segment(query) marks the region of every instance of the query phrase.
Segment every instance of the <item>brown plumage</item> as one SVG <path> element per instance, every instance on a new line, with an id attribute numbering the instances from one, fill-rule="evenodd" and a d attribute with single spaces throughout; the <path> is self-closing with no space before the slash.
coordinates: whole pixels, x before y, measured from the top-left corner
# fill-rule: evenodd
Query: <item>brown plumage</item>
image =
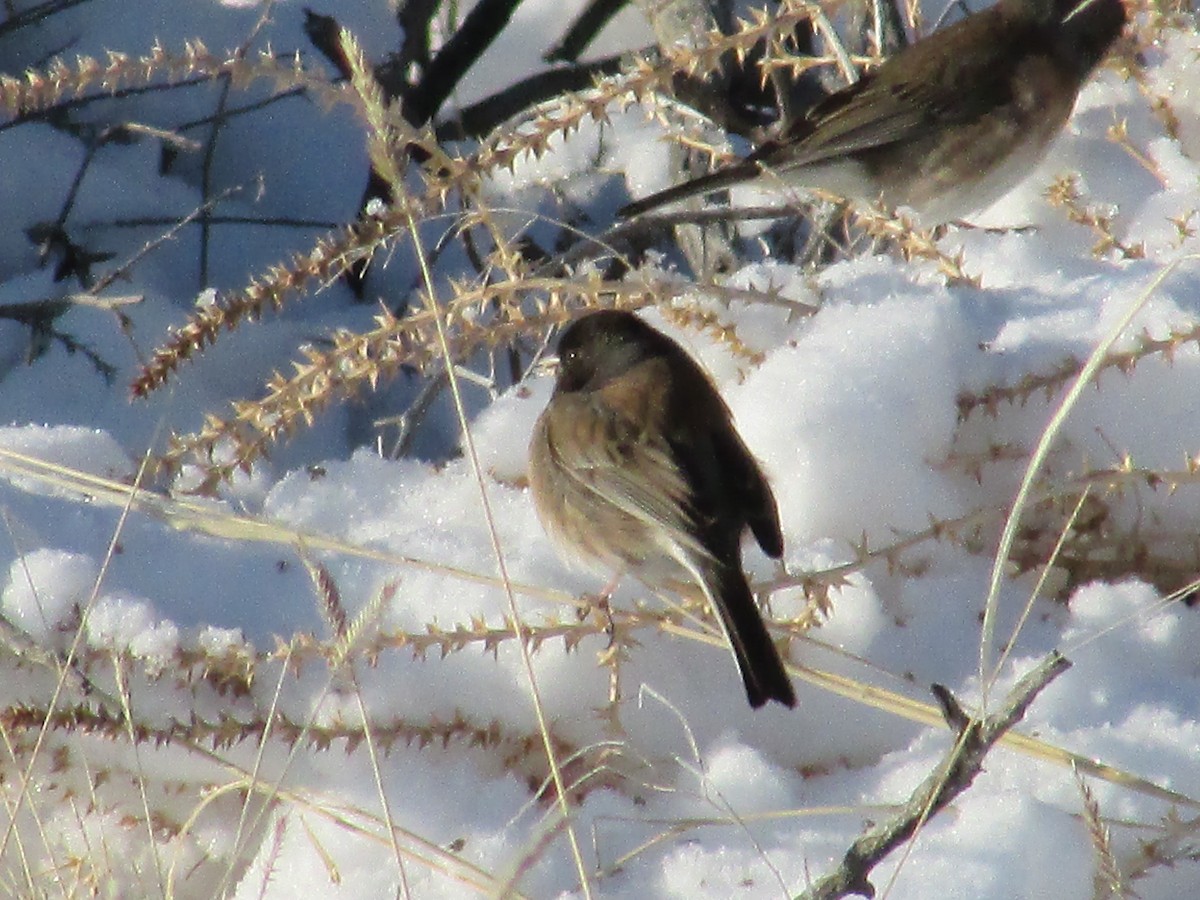
<path id="1" fill-rule="evenodd" d="M 685 198 L 753 181 L 793 190 L 818 189 L 854 200 L 915 208 L 926 225 L 949 221 L 992 204 L 1030 172 L 1069 118 L 1080 87 L 1119 35 L 1127 18 L 1121 0 L 1001 0 L 996 5 L 953 24 L 909 46 L 848 87 L 831 94 L 743 160 L 630 204 L 618 213 L 627 218 Z"/>
<path id="2" fill-rule="evenodd" d="M 553 395 L 537 423 L 530 444 L 530 479 L 537 511 L 546 530 L 564 550 L 604 570 L 633 574 L 648 585 L 682 592 L 701 590 L 715 612 L 732 650 L 752 708 L 774 700 L 790 707 L 796 703 L 793 688 L 756 605 L 740 563 L 741 536 L 748 526 L 764 551 L 773 558 L 782 556 L 783 542 L 775 501 L 767 481 L 732 424 L 731 413 L 702 369 L 679 345 L 629 312 L 601 311 L 581 318 L 565 329 L 558 346 L 560 369 Z"/>

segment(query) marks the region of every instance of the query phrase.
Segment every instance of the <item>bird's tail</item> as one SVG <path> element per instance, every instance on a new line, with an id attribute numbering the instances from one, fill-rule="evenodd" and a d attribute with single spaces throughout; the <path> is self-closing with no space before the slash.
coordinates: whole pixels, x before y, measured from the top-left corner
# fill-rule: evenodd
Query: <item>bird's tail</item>
<path id="1" fill-rule="evenodd" d="M 710 571 L 710 577 L 705 579 L 705 591 L 714 608 L 743 680 L 750 705 L 757 709 L 771 699 L 791 708 L 797 704 L 794 689 L 777 649 L 769 634 L 745 577 L 738 567 L 717 564 Z"/>
<path id="2" fill-rule="evenodd" d="M 728 166 L 706 175 L 695 178 L 633 202 L 619 209 L 616 215 L 621 218 L 630 218 L 669 204 L 691 197 L 723 189 L 745 181 L 762 173 L 757 163 L 747 162 Z"/>

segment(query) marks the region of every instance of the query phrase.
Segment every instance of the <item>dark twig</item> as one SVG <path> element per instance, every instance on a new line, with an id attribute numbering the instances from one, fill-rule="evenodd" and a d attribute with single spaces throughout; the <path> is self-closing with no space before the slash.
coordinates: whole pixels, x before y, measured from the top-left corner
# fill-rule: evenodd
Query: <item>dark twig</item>
<path id="1" fill-rule="evenodd" d="M 417 127 L 429 121 L 459 84 L 464 75 L 503 30 L 520 4 L 520 0 L 481 0 L 464 19 L 461 26 L 439 51 L 430 63 L 419 85 L 403 99 L 404 118 Z"/>
<path id="2" fill-rule="evenodd" d="M 95 103 L 107 103 L 132 97 L 179 90 L 207 84 L 219 76 L 205 74 L 164 84 L 156 84 L 131 86 L 112 91 L 97 89 L 89 93 L 83 92 L 61 100 L 46 108 L 17 115 L 5 122 L 0 122 L 0 132 L 23 125 L 31 121 L 38 121 L 51 119 L 67 111 L 84 108 Z"/>
<path id="3" fill-rule="evenodd" d="M 183 217 L 173 221 L 170 228 L 161 235 L 148 242 L 120 265 L 100 279 L 91 289 L 92 295 L 97 295 L 120 278 L 127 277 L 135 264 L 163 244 L 173 240 L 183 228 L 197 220 L 213 222 L 205 217 L 224 200 L 241 190 L 237 187 L 230 187 L 218 193 Z"/>
<path id="4" fill-rule="evenodd" d="M 417 430 L 424 422 L 433 404 L 448 384 L 447 371 L 443 368 L 434 374 L 427 377 L 418 394 L 403 414 L 376 420 L 375 424 L 377 428 L 389 425 L 397 425 L 397 433 L 391 448 L 385 456 L 389 459 L 405 459 L 411 452 Z"/>
<path id="5" fill-rule="evenodd" d="M 79 354 L 86 358 L 107 383 L 111 384 L 115 380 L 117 369 L 106 361 L 93 349 L 68 333 L 57 328 L 54 323 L 57 318 L 75 305 L 69 298 L 54 298 L 29 302 L 0 305 L 0 318 L 18 322 L 29 327 L 31 332 L 30 347 L 26 357 L 26 363 L 31 364 L 48 350 L 51 341 L 56 341 L 70 355 Z"/>
<path id="6" fill-rule="evenodd" d="M 220 134 L 226 120 L 226 115 L 233 81 L 226 75 L 222 75 L 219 82 L 221 86 L 208 137 L 205 143 L 201 173 L 201 190 L 204 201 L 199 218 L 200 230 L 200 253 L 199 282 L 201 286 L 208 287 L 209 281 L 210 240 L 212 228 L 208 216 L 211 209 L 210 200 L 215 191 L 214 184 L 214 167 L 216 150 Z"/>
<path id="7" fill-rule="evenodd" d="M 212 225 L 208 218 L 215 204 L 210 203 L 217 192 L 214 169 L 217 149 L 223 130 L 230 120 L 233 79 L 228 73 L 218 79 L 220 90 L 212 115 L 208 138 L 204 144 L 201 172 L 201 192 L 205 202 L 200 209 L 200 252 L 199 283 L 206 288 L 210 284 L 209 271 Z M 234 52 L 233 57 L 240 60 L 246 58 L 253 43 L 268 21 L 275 0 L 267 0 L 262 6 L 258 20 Z"/>
<path id="8" fill-rule="evenodd" d="M 414 64 L 424 71 L 432 57 L 431 43 L 434 17 L 442 7 L 440 0 L 407 0 L 398 6 L 396 14 L 397 22 L 404 37 L 402 46 L 393 64 L 390 60 L 385 68 L 394 71 L 400 76 Z M 390 96 L 399 96 L 401 85 L 388 85 L 381 74 L 381 83 Z"/>
<path id="9" fill-rule="evenodd" d="M 547 61 L 575 62 L 610 20 L 627 4 L 630 0 L 591 0 L 580 14 L 571 24 L 561 39 L 544 55 Z"/>
<path id="10" fill-rule="evenodd" d="M 585 90 L 593 85 L 597 77 L 613 75 L 620 71 L 628 57 L 619 55 L 569 67 L 549 69 L 523 79 L 461 110 L 437 126 L 438 140 L 452 140 L 467 137 L 477 138 L 485 135 L 498 125 L 532 107 L 567 93 Z"/>
<path id="11" fill-rule="evenodd" d="M 911 839 L 926 822 L 941 811 L 970 786 L 982 770 L 984 758 L 998 740 L 1021 720 L 1035 697 L 1053 680 L 1071 666 L 1069 660 L 1053 652 L 1015 685 L 1001 709 L 984 719 L 969 717 L 945 687 L 935 684 L 932 689 L 950 726 L 959 732 L 959 736 L 943 760 L 915 791 L 895 817 L 870 829 L 852 844 L 837 870 L 821 878 L 800 896 L 803 900 L 817 900 L 854 895 L 874 897 L 875 889 L 868 879 L 870 871 L 896 849 Z"/>
<path id="12" fill-rule="evenodd" d="M 18 12 L 11 12 L 0 24 L 0 37 L 25 27 L 40 24 L 50 17 L 73 7 L 89 1 L 90 0 L 50 0 Z"/>
<path id="13" fill-rule="evenodd" d="M 340 38 L 343 26 L 333 17 L 319 14 L 305 7 L 304 12 L 305 16 L 304 31 L 316 49 L 336 69 L 341 79 L 349 79 L 351 75 L 351 66 L 341 49 Z"/>
<path id="14" fill-rule="evenodd" d="M 174 126 L 175 131 L 181 132 L 213 124 L 218 118 L 226 124 L 236 118 L 254 113 L 280 102 L 295 98 L 304 98 L 306 88 L 297 87 L 237 106 L 231 105 L 223 110 L 180 123 Z"/>
<path id="15" fill-rule="evenodd" d="M 241 226 L 288 229 L 332 231 L 343 223 L 335 220 L 310 219 L 286 216 L 274 216 L 234 215 L 211 215 L 208 220 L 211 226 Z M 78 227 L 90 229 L 142 229 L 152 227 L 177 226 L 181 220 L 176 216 L 159 216 L 151 215 L 116 219 L 93 219 L 81 221 Z M 235 187 L 207 204 L 212 209 L 217 201 L 241 189 Z M 198 208 L 188 218 L 187 225 L 198 216 Z"/>
<path id="16" fill-rule="evenodd" d="M 200 219 L 205 213 L 209 213 L 221 202 L 239 190 L 234 187 L 226 189 L 182 218 L 172 222 L 170 227 L 164 233 L 149 241 L 118 266 L 103 276 L 94 284 L 89 292 L 91 296 L 97 297 L 117 280 L 128 277 L 134 266 L 160 246 L 173 240 L 189 224 Z M 141 366 L 146 364 L 145 356 L 134 338 L 131 322 L 125 314 L 114 306 L 110 306 L 116 316 L 122 331 L 127 337 Z M 217 224 L 210 218 L 208 224 Z"/>

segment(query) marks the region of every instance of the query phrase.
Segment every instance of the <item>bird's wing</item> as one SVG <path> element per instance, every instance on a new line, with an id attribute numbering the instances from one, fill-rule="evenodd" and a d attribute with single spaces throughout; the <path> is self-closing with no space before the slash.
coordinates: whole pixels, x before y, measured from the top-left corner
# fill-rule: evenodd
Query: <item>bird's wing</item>
<path id="1" fill-rule="evenodd" d="M 683 550 L 702 557 L 711 555 L 695 536 L 693 490 L 656 422 L 639 421 L 639 416 L 629 415 L 595 394 L 582 394 L 571 397 L 569 403 L 586 404 L 586 416 L 572 415 L 568 405 L 562 405 L 563 417 L 560 422 L 590 422 L 592 430 L 584 439 L 571 442 L 572 458 L 561 468 L 571 479 L 575 488 L 613 505 L 634 520 L 650 528 L 665 528 Z"/>
<path id="2" fill-rule="evenodd" d="M 727 478 L 727 490 L 731 491 L 760 547 L 770 558 L 780 558 L 783 553 L 783 539 L 776 501 L 769 484 L 758 463 L 735 430 L 731 428 L 714 433 L 715 445 L 714 449 Z"/>
<path id="3" fill-rule="evenodd" d="M 788 127 L 783 137 L 763 145 L 753 156 L 765 167 L 801 166 L 918 137 L 934 123 L 953 124 L 970 120 L 1010 99 L 1013 57 L 1031 37 L 1028 30 L 1017 32 L 999 28 L 999 13 L 988 9 L 937 32 L 861 78 L 858 82 L 826 97 Z M 963 84 L 971 89 L 964 95 Z"/>
<path id="4" fill-rule="evenodd" d="M 671 455 L 680 465 L 691 488 L 703 541 L 718 558 L 737 553 L 743 528 L 748 524 L 760 546 L 770 557 L 782 556 L 783 542 L 775 499 L 765 476 L 733 425 L 731 412 L 714 392 L 712 404 L 693 403 L 692 427 L 682 430 L 672 442 Z"/>
<path id="5" fill-rule="evenodd" d="M 901 141 L 928 127 L 936 114 L 927 92 L 912 83 L 875 87 L 867 86 L 851 95 L 833 94 L 789 128 L 785 139 L 766 143 L 754 153 L 756 160 L 768 167 L 801 166 Z"/>

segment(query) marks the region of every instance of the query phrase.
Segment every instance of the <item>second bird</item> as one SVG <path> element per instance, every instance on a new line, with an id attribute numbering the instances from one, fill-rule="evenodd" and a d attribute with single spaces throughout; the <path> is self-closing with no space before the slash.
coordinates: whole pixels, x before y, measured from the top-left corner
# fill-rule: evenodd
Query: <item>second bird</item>
<path id="1" fill-rule="evenodd" d="M 649 586 L 703 595 L 714 611 L 735 658 L 751 707 L 758 708 L 771 699 L 791 708 L 796 701 L 792 685 L 759 612 L 741 565 L 741 537 L 748 526 L 767 556 L 781 557 L 783 540 L 774 496 L 761 470 L 734 427 L 730 412 L 702 368 L 674 341 L 629 312 L 602 311 L 580 318 L 563 332 L 558 347 L 560 369 L 552 397 L 537 423 L 530 443 L 530 480 L 537 510 L 544 527 L 563 549 L 608 572 L 631 573 Z"/>
<path id="2" fill-rule="evenodd" d="M 909 46 L 849 86 L 831 94 L 743 160 L 627 205 L 618 215 L 633 216 L 682 199 L 750 182 L 794 190 L 818 189 L 853 200 L 914 208 L 927 226 L 953 220 L 990 205 L 1030 173 L 1069 118 L 1081 86 L 1122 31 L 1127 15 L 1121 0 L 1004 0 Z"/>

